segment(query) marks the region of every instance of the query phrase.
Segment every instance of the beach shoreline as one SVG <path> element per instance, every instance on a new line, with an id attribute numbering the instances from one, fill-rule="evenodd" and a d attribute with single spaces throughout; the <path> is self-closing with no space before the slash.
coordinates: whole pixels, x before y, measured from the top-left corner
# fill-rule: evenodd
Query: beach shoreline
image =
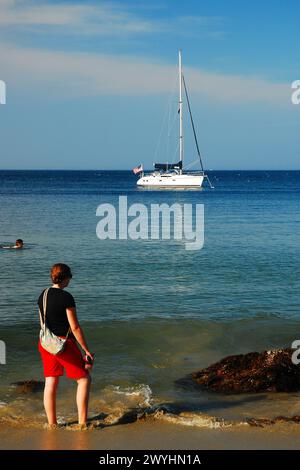
<path id="1" fill-rule="evenodd" d="M 62 429 L 53 430 L 22 428 L 18 428 L 7 426 L 0 430 L 1 435 L 0 450 L 7 450 L 155 450 L 251 450 L 262 449 L 271 450 L 276 449 L 285 450 L 298 448 L 299 425 L 294 424 L 288 425 L 277 424 L 271 427 L 265 428 L 240 427 L 229 429 L 216 429 L 196 428 L 192 426 L 180 426 L 169 423 L 151 421 L 143 423 L 138 422 L 130 424 L 83 431 Z"/>

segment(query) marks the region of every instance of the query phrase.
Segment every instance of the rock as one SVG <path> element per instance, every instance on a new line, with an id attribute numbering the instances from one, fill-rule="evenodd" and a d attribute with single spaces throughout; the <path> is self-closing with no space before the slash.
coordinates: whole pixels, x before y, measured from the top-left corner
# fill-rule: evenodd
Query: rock
<path id="1" fill-rule="evenodd" d="M 200 386 L 208 390 L 219 392 L 239 393 L 266 392 L 293 392 L 300 391 L 300 366 L 293 364 L 291 357 L 294 351 L 293 349 L 282 349 L 280 350 L 267 351 L 261 352 L 252 352 L 247 354 L 235 355 L 227 357 L 216 363 L 206 368 L 191 374 L 191 378 Z"/>
<path id="2" fill-rule="evenodd" d="M 44 382 L 40 381 L 32 380 L 26 380 L 28 381 L 23 381 L 15 382 L 11 384 L 16 390 L 16 392 L 21 393 L 33 393 L 38 392 L 43 390 L 44 386 Z"/>

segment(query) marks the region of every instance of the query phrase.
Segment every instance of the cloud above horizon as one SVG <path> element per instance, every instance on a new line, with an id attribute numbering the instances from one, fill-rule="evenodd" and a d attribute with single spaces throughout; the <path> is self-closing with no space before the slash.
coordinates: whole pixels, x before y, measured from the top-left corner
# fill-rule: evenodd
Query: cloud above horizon
<path id="1" fill-rule="evenodd" d="M 146 6 L 136 4 L 134 11 L 124 2 L 110 2 L 106 1 L 78 4 L 72 2 L 52 3 L 48 1 L 26 0 L 1 0 L 0 7 L 0 26 L 12 28 L 14 27 L 21 31 L 29 30 L 33 33 L 41 33 L 78 34 L 108 36 L 134 35 L 154 33 L 173 33 L 184 35 L 197 34 L 206 34 L 211 37 L 222 38 L 225 33 L 222 29 L 224 19 L 220 17 L 208 16 L 193 16 L 189 15 L 169 17 L 165 20 L 156 18 L 146 19 L 138 12 L 142 11 Z M 155 9 L 155 6 L 148 5 L 147 9 Z"/>
<path id="2" fill-rule="evenodd" d="M 170 93 L 170 85 L 176 80 L 177 68 L 175 56 L 174 66 L 167 64 L 161 59 L 122 54 L 116 50 L 113 54 L 96 53 L 91 51 L 81 52 L 74 46 L 72 50 L 64 50 L 64 43 L 61 39 L 59 51 L 49 44 L 41 48 L 39 44 L 39 37 L 47 33 L 72 34 L 76 35 L 80 38 L 83 34 L 88 35 L 116 36 L 149 34 L 158 32 L 184 34 L 195 34 L 204 31 L 212 37 L 221 38 L 224 32 L 219 28 L 223 22 L 222 17 L 182 16 L 169 17 L 168 21 L 161 18 L 145 19 L 141 13 L 144 6 L 140 4 L 133 12 L 131 7 L 125 3 L 105 2 L 78 4 L 72 2 L 52 3 L 48 1 L 24 0 L 1 0 L 0 9 L 0 21 L 2 40 L 0 46 L 0 66 L 1 78 L 21 90 L 26 84 L 26 93 L 46 88 L 51 91 L 51 99 L 58 97 L 93 96 L 108 94 L 138 95 L 156 93 Z M 211 100 L 217 101 L 248 102 L 257 101 L 270 103 L 276 105 L 290 104 L 290 84 L 278 83 L 256 76 L 247 76 L 221 73 L 194 67 L 184 67 L 185 75 L 191 92 L 200 94 Z M 11 28 L 22 34 L 26 31 L 33 35 L 33 45 L 25 47 L 20 44 L 20 36 L 16 35 L 14 39 L 4 33 Z"/>
<path id="3" fill-rule="evenodd" d="M 91 96 L 107 94 L 123 94 L 132 95 L 168 93 L 172 91 L 170 86 L 175 83 L 177 74 L 177 65 L 171 66 L 158 61 L 121 55 L 109 55 L 78 52 L 63 52 L 34 48 L 25 48 L 3 43 L 0 47 L 0 59 L 2 78 L 17 88 L 26 86 L 27 90 L 50 87 L 52 91 L 52 98 L 83 96 Z M 290 84 L 278 83 L 273 83 L 261 78 L 214 73 L 191 67 L 185 67 L 184 70 L 189 90 L 215 101 L 229 101 L 242 103 L 257 101 L 272 103 L 276 106 L 290 103 Z"/>

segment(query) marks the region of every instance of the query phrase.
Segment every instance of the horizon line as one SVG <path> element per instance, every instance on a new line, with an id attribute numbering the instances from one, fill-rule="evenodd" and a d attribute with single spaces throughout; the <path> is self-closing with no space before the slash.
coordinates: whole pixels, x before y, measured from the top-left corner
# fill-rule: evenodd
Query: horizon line
<path id="1" fill-rule="evenodd" d="M 51 169 L 43 168 L 4 168 L 0 168 L 0 171 L 58 171 L 68 171 L 72 172 L 79 171 L 84 171 L 88 172 L 93 171 L 122 172 L 131 172 L 132 174 L 132 169 L 96 169 L 98 168 L 82 169 L 78 168 L 72 169 L 64 168 L 66 169 L 60 168 Z M 258 169 L 246 169 L 233 168 L 229 169 L 210 169 L 204 170 L 204 172 L 225 171 L 300 171 L 300 168 L 290 168 L 274 169 L 270 168 Z M 153 168 L 149 169 L 145 169 L 144 171 L 149 172 L 153 171 Z"/>

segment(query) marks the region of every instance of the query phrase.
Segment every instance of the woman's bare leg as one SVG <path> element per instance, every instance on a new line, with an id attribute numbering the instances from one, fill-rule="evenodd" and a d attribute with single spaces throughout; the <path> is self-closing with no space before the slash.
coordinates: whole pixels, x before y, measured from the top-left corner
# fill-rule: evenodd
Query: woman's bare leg
<path id="1" fill-rule="evenodd" d="M 56 396 L 57 388 L 59 381 L 59 377 L 46 377 L 45 381 L 44 396 L 44 405 L 49 425 L 52 425 L 57 424 L 56 411 Z"/>
<path id="2" fill-rule="evenodd" d="M 80 425 L 86 424 L 87 420 L 88 412 L 89 390 L 90 391 L 91 378 L 89 374 L 88 376 L 77 380 L 78 387 L 77 388 L 77 394 L 76 398 L 78 411 L 78 421 Z"/>

